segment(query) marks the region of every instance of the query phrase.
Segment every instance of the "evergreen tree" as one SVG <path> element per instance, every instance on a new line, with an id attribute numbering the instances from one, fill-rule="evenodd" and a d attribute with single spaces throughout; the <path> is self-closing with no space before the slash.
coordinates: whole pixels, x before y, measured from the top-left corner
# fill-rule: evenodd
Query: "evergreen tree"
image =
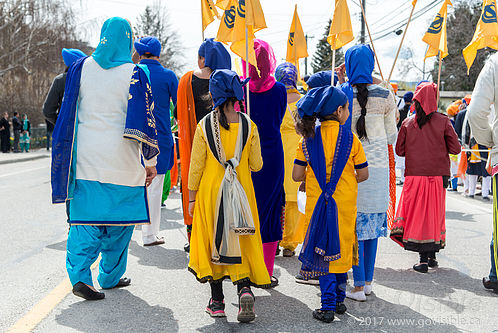
<path id="1" fill-rule="evenodd" d="M 489 48 L 479 50 L 468 75 L 467 74 L 467 68 L 461 51 L 469 44 L 473 37 L 475 29 L 480 17 L 482 8 L 482 2 L 470 1 L 460 1 L 453 1 L 454 6 L 454 10 L 452 14 L 448 15 L 447 28 L 447 34 L 448 56 L 443 59 L 441 71 L 441 82 L 444 82 L 444 90 L 463 91 L 469 91 L 473 90 L 475 83 L 480 72 L 486 61 L 495 51 Z M 438 60 L 435 56 L 434 68 L 431 72 L 434 83 L 437 82 L 438 72 Z"/>
<path id="2" fill-rule="evenodd" d="M 313 56 L 311 65 L 315 73 L 326 70 L 331 70 L 332 62 L 332 56 L 333 52 L 330 45 L 327 41 L 327 37 L 329 32 L 332 21 L 329 20 L 323 36 L 319 41 L 315 52 Z M 342 49 L 338 49 L 336 52 L 336 66 L 338 66 L 344 62 L 344 55 Z"/>
<path id="3" fill-rule="evenodd" d="M 134 30 L 135 30 L 138 36 L 154 36 L 158 38 L 162 45 L 160 61 L 164 66 L 176 72 L 181 71 L 184 65 L 182 61 L 182 47 L 177 32 L 173 30 L 168 20 L 168 16 L 163 7 L 157 6 L 147 6 L 144 11 L 137 19 L 137 24 Z"/>

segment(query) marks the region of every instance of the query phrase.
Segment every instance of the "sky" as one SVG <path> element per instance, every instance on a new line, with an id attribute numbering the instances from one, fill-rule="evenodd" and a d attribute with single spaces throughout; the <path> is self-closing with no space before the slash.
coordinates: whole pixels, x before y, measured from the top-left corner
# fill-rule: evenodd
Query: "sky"
<path id="1" fill-rule="evenodd" d="M 201 27 L 200 0 L 70 0 L 74 10 L 80 33 L 93 46 L 97 46 L 101 24 L 109 17 L 120 16 L 128 19 L 133 23 L 147 5 L 159 4 L 167 10 L 172 27 L 178 32 L 184 50 L 185 72 L 197 67 L 197 51 L 202 40 Z M 267 41 L 273 47 L 278 63 L 285 61 L 287 38 L 294 10 L 294 5 L 298 4 L 298 13 L 305 33 L 312 37 L 308 43 L 308 52 L 310 56 L 308 60 L 309 71 L 312 72 L 310 64 L 318 39 L 323 36 L 328 20 L 333 16 L 334 0 L 260 0 L 268 28 L 256 33 L 256 37 Z M 412 0 L 366 0 L 366 15 L 383 74 L 387 78 L 391 69 L 402 36 L 394 33 L 398 23 L 405 23 L 410 13 Z M 426 45 L 421 40 L 430 23 L 441 7 L 443 0 L 418 0 L 415 9 L 413 19 L 408 28 L 403 45 L 413 48 L 415 64 L 422 68 Z M 361 11 L 358 0 L 347 0 L 355 37 L 359 38 Z M 414 70 L 407 75 L 402 75 L 399 71 L 400 59 L 392 75 L 392 80 L 418 81 L 422 74 Z M 215 20 L 205 31 L 205 37 L 216 37 L 219 21 Z M 344 46 L 344 51 L 357 43 L 357 39 Z M 433 60 L 428 59 L 425 67 L 432 67 Z M 304 63 L 302 59 L 301 70 L 304 74 Z"/>

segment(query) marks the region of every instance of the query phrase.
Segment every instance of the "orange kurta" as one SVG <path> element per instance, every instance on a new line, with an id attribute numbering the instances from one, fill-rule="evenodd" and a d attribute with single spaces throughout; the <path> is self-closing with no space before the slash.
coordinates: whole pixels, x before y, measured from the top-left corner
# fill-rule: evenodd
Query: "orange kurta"
<path id="1" fill-rule="evenodd" d="M 192 225 L 192 218 L 188 212 L 189 201 L 188 180 L 191 153 L 193 140 L 197 124 L 195 112 L 195 106 L 192 88 L 192 80 L 193 70 L 187 73 L 180 79 L 179 83 L 177 99 L 177 110 L 178 130 L 179 140 L 180 162 L 181 183 L 182 193 L 182 202 L 184 221 L 186 225 Z"/>

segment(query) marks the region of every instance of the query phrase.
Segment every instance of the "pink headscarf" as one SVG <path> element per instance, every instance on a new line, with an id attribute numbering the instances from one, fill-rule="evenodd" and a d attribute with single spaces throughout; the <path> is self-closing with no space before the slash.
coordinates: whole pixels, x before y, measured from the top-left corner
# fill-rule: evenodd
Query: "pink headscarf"
<path id="1" fill-rule="evenodd" d="M 276 68 L 276 59 L 272 47 L 265 41 L 258 39 L 254 39 L 254 46 L 257 63 L 260 73 L 258 76 L 258 71 L 251 63 L 249 66 L 249 78 L 250 76 L 249 87 L 250 91 L 254 93 L 261 93 L 270 90 L 274 85 L 276 81 L 275 77 L 273 76 Z M 242 60 L 244 78 L 246 75 L 246 65 L 244 60 Z"/>
<path id="2" fill-rule="evenodd" d="M 437 105 L 438 89 L 437 84 L 430 82 L 424 82 L 417 86 L 413 99 L 419 102 L 423 109 L 426 115 L 436 112 L 438 108 Z"/>

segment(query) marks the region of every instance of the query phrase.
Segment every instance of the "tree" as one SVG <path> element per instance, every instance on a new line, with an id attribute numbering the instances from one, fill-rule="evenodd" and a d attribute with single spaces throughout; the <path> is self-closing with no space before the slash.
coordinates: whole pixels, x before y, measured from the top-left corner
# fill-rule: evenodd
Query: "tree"
<path id="1" fill-rule="evenodd" d="M 398 71 L 401 77 L 405 77 L 411 72 L 416 72 L 418 77 L 421 79 L 429 80 L 431 79 L 432 71 L 431 73 L 432 68 L 427 68 L 433 64 L 424 63 L 423 59 L 418 58 L 413 54 L 415 53 L 411 44 L 406 46 L 402 47 L 399 57 L 399 64 Z"/>
<path id="2" fill-rule="evenodd" d="M 78 40 L 71 9 L 65 0 L 2 0 L 0 7 L 0 78 L 2 82 L 2 88 L 0 92 L 0 112 L 8 112 L 11 116 L 14 110 L 21 114 L 26 113 L 34 126 L 44 123 L 44 119 L 41 110 L 43 102 L 54 77 L 65 69 L 61 55 L 62 47 L 79 48 L 86 52 L 90 50 L 86 44 Z"/>
<path id="3" fill-rule="evenodd" d="M 137 19 L 137 23 L 135 30 L 138 36 L 154 36 L 158 38 L 162 45 L 160 61 L 164 66 L 176 72 L 181 71 L 184 66 L 182 59 L 183 54 L 181 45 L 178 34 L 171 26 L 168 19 L 168 15 L 160 5 L 155 5 L 153 6 L 147 6 L 144 11 Z"/>
<path id="4" fill-rule="evenodd" d="M 441 71 L 441 82 L 444 90 L 465 91 L 469 91 L 473 90 L 475 83 L 480 72 L 486 61 L 495 51 L 489 48 L 479 50 L 469 74 L 467 76 L 467 68 L 461 51 L 469 44 L 473 37 L 475 29 L 480 17 L 482 8 L 482 1 L 477 1 L 473 0 L 469 1 L 453 1 L 454 6 L 454 10 L 452 14 L 448 16 L 447 27 L 447 32 L 448 56 L 443 59 Z M 436 56 L 431 72 L 433 80 L 437 80 L 438 72 L 438 61 Z"/>
<path id="5" fill-rule="evenodd" d="M 326 70 L 331 70 L 332 62 L 332 57 L 333 53 L 330 45 L 327 41 L 327 37 L 329 32 L 332 21 L 330 19 L 326 28 L 323 37 L 319 41 L 314 55 L 312 61 L 311 65 L 315 73 Z M 336 58 L 335 58 L 337 66 L 344 62 L 344 55 L 342 49 L 336 50 Z"/>

